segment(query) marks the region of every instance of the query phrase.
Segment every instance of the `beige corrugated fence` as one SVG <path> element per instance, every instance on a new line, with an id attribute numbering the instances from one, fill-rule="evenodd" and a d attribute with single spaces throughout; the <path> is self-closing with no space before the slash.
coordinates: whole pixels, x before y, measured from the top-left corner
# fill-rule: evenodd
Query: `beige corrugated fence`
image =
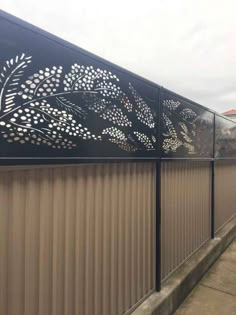
<path id="1" fill-rule="evenodd" d="M 23 170 L 0 170 L 0 198 L 1 202 L 0 213 L 0 314 L 5 315 L 122 315 L 155 290 L 155 163 L 110 163 L 108 164 L 85 165 Z"/>
<path id="2" fill-rule="evenodd" d="M 156 210 L 156 173 L 155 162 L 122 162 L 65 166 L 21 167 L 11 168 L 1 167 L 0 173 L 0 315 L 117 315 L 130 314 L 134 308 L 155 290 L 156 250 L 155 214 Z M 161 172 L 161 275 L 162 282 L 203 244 L 211 238 L 211 161 L 167 161 L 162 161 Z M 235 192 L 236 168 L 233 161 L 217 161 L 215 167 L 215 224 L 217 230 L 235 214 L 236 196 Z"/>
<path id="3" fill-rule="evenodd" d="M 210 221 L 211 199 L 211 170 L 209 162 L 195 161 L 166 161 L 162 163 L 161 184 L 162 200 L 161 204 L 162 216 L 162 220 L 161 224 L 162 230 L 162 241 L 161 245 L 162 249 L 162 260 L 161 264 L 162 274 L 162 279 L 164 279 L 169 275 L 187 258 L 206 241 L 210 238 Z"/>
<path id="4" fill-rule="evenodd" d="M 235 161 L 226 160 L 222 161 L 216 161 L 215 164 L 215 231 L 217 231 L 231 218 L 236 214 L 236 166 Z"/>

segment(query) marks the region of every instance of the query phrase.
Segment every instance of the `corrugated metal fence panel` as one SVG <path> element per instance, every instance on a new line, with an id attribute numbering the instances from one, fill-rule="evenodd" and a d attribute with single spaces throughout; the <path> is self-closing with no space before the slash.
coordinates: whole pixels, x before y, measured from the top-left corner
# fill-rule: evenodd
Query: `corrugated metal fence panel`
<path id="1" fill-rule="evenodd" d="M 215 231 L 219 230 L 229 219 L 236 214 L 236 165 L 235 161 L 230 161 L 224 160 L 226 161 L 216 161 L 215 164 Z"/>
<path id="2" fill-rule="evenodd" d="M 210 238 L 210 223 L 211 193 L 211 171 L 209 162 L 191 161 L 166 161 L 162 163 L 162 172 L 161 176 L 162 187 L 161 191 L 162 199 L 162 258 L 161 266 L 162 272 L 162 279 L 164 279 L 169 275 L 186 259 L 207 240 Z"/>
<path id="3" fill-rule="evenodd" d="M 0 314 L 9 315 L 116 315 L 123 314 L 143 298 L 154 290 L 155 270 L 155 233 L 154 229 L 155 219 L 155 165 L 151 163 L 121 163 L 119 164 L 105 164 L 7 171 L 0 172 L 0 281 Z"/>

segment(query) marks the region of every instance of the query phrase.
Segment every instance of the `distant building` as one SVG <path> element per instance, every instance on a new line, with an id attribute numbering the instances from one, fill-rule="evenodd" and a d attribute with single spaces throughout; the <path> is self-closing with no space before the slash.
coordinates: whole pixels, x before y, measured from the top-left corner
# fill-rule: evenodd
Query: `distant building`
<path id="1" fill-rule="evenodd" d="M 229 110 L 223 113 L 223 115 L 224 115 L 231 119 L 236 121 L 236 110 L 234 109 L 230 110 Z"/>

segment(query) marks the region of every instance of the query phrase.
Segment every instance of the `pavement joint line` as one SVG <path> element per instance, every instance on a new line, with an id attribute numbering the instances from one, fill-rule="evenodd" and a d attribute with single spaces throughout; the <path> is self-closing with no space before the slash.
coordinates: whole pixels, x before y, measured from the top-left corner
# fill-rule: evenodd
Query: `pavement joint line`
<path id="1" fill-rule="evenodd" d="M 232 293 L 230 293 L 226 291 L 215 288 L 207 285 L 203 284 L 200 283 L 199 285 L 209 288 L 213 290 L 215 290 L 222 293 L 230 295 L 234 297 L 236 297 L 236 295 Z"/>
<path id="2" fill-rule="evenodd" d="M 235 274 L 236 271 L 229 268 L 221 268 L 224 269 L 226 271 L 227 271 L 231 272 Z"/>

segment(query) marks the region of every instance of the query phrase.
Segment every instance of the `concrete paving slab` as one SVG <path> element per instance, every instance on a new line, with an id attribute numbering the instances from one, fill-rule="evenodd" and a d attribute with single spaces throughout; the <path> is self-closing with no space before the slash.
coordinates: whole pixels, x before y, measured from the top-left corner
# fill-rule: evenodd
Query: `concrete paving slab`
<path id="1" fill-rule="evenodd" d="M 171 315 L 181 303 L 183 303 L 178 312 L 182 309 L 182 312 L 185 304 L 184 300 L 194 287 L 209 269 L 220 256 L 223 252 L 225 258 L 220 258 L 223 265 L 225 260 L 227 265 L 224 267 L 234 272 L 234 254 L 229 254 L 225 250 L 236 238 L 236 217 L 235 217 L 225 225 L 216 235 L 216 237 L 205 244 L 174 273 L 162 284 L 162 288 L 160 292 L 155 292 L 144 301 L 131 315 Z M 206 313 L 197 310 L 193 314 L 189 310 L 184 313 L 176 313 L 189 315 L 187 314 L 201 315 L 208 314 L 236 315 L 235 304 L 235 298 L 232 294 L 221 292 L 219 290 L 201 285 L 207 293 L 212 290 L 216 291 L 212 304 L 217 299 L 216 303 L 218 303 L 217 295 L 222 294 L 227 297 L 225 298 L 226 307 L 222 308 L 224 301 L 220 301 L 220 306 L 215 308 L 220 312 L 214 310 L 214 305 L 209 308 L 213 309 L 212 314 L 210 311 L 205 305 Z M 203 294 L 203 298 L 205 298 L 207 303 L 207 297 Z M 234 247 L 233 252 L 236 252 Z M 234 243 L 230 248 L 236 244 Z"/>
<path id="2" fill-rule="evenodd" d="M 214 289 L 208 288 L 202 285 L 198 285 L 187 298 L 185 301 L 178 309 L 175 313 L 175 315 L 232 315 L 236 315 L 236 297 L 226 293 L 224 293 Z"/>
<path id="3" fill-rule="evenodd" d="M 211 268 L 206 275 L 194 289 L 175 313 L 175 315 L 199 315 L 197 314 L 206 315 L 236 315 L 236 240 L 234 240 L 228 248 Z"/>
<path id="4" fill-rule="evenodd" d="M 236 240 L 235 240 L 213 266 L 203 279 L 201 282 L 201 284 L 205 285 L 212 288 L 217 289 L 219 290 L 236 296 Z"/>

